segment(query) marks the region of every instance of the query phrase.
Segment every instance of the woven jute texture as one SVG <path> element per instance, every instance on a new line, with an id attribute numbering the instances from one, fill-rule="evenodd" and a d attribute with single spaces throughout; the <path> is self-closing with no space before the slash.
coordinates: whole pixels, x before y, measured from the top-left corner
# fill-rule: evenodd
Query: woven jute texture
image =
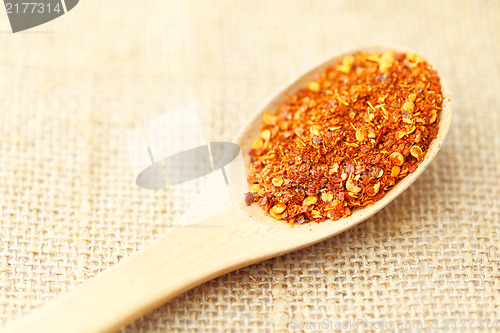
<path id="1" fill-rule="evenodd" d="M 83 0 L 69 14 L 26 32 L 11 34 L 6 13 L 0 12 L 0 323 L 7 325 L 146 246 L 179 219 L 186 207 L 173 203 L 167 191 L 142 189 L 132 185 L 126 137 L 140 123 L 169 110 L 196 103 L 208 141 L 230 141 L 252 114 L 282 87 L 308 69 L 337 54 L 356 47 L 387 44 L 407 46 L 428 59 L 443 74 L 452 92 L 454 111 L 450 134 L 434 162 L 406 192 L 375 216 L 348 231 L 314 246 L 243 268 L 199 286 L 122 329 L 126 332 L 196 331 L 308 331 L 308 327 L 368 331 L 400 327 L 428 331 L 474 322 L 479 332 L 500 318 L 500 2 L 496 1 L 248 1 L 181 1 Z"/>

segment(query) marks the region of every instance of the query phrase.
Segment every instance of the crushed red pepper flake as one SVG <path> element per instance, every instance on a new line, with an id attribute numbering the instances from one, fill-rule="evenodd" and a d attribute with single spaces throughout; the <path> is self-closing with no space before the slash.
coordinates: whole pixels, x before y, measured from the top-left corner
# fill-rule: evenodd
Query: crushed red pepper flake
<path id="1" fill-rule="evenodd" d="M 428 150 L 430 143 L 437 135 L 442 99 L 440 79 L 437 73 L 422 57 L 410 52 L 402 53 L 388 51 L 384 53 L 359 53 L 342 58 L 289 98 L 277 110 L 264 113 L 260 138 L 254 142 L 250 151 L 251 161 L 249 168 L 248 182 L 253 185 L 251 191 L 245 195 L 247 205 L 255 202 L 273 217 L 287 222 L 291 225 L 314 221 L 336 220 L 350 216 L 353 209 L 364 207 L 377 201 L 400 180 L 416 170 Z"/>

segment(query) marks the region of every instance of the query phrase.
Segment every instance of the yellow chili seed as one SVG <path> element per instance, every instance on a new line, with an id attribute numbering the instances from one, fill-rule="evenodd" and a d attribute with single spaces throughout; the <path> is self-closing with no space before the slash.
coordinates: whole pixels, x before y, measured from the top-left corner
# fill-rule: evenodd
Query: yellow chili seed
<path id="1" fill-rule="evenodd" d="M 311 213 L 312 217 L 318 219 L 322 217 L 321 213 L 317 210 L 312 210 Z"/>
<path id="2" fill-rule="evenodd" d="M 333 175 L 333 174 L 338 172 L 338 167 L 340 166 L 336 163 L 332 166 L 333 167 L 329 169 L 328 173 L 329 175 Z"/>
<path id="3" fill-rule="evenodd" d="M 355 137 L 356 135 L 356 140 L 360 142 L 363 142 L 365 139 L 365 134 L 359 129 L 357 129 L 356 132 Z"/>
<path id="4" fill-rule="evenodd" d="M 397 140 L 399 140 L 403 138 L 406 134 L 406 133 L 402 131 L 398 131 L 397 134 Z"/>
<path id="5" fill-rule="evenodd" d="M 317 203 L 317 197 L 313 196 L 308 196 L 310 197 L 306 197 L 303 201 L 303 205 L 305 206 L 309 206 L 313 205 Z"/>
<path id="6" fill-rule="evenodd" d="M 320 90 L 320 86 L 318 82 L 310 82 L 307 84 L 307 88 L 312 91 L 314 92 L 318 92 Z"/>
<path id="7" fill-rule="evenodd" d="M 391 176 L 393 177 L 397 177 L 399 175 L 400 171 L 400 167 L 398 166 L 394 166 L 391 171 Z"/>
<path id="8" fill-rule="evenodd" d="M 285 204 L 281 203 L 279 203 L 275 205 L 270 209 L 276 214 L 281 214 L 287 208 Z"/>
<path id="9" fill-rule="evenodd" d="M 257 149 L 263 147 L 264 142 L 260 139 L 258 139 L 253 142 L 252 147 L 253 149 Z"/>
<path id="10" fill-rule="evenodd" d="M 379 62 L 379 71 L 384 72 L 388 70 L 392 65 L 395 59 L 395 52 L 393 51 L 387 51 L 380 57 Z"/>
<path id="11" fill-rule="evenodd" d="M 250 192 L 254 193 L 258 193 L 261 189 L 261 186 L 258 184 L 253 184 L 251 187 L 251 188 Z"/>
<path id="12" fill-rule="evenodd" d="M 272 179 L 272 183 L 276 186 L 278 186 L 278 187 L 282 185 L 284 181 L 283 182 L 283 178 L 279 177 L 274 178 Z"/>
<path id="13" fill-rule="evenodd" d="M 265 112 L 263 115 L 263 120 L 266 125 L 275 125 L 276 123 L 276 116 L 268 112 Z"/>
<path id="14" fill-rule="evenodd" d="M 429 122 L 431 124 L 432 124 L 436 121 L 437 117 L 437 112 L 438 111 L 434 110 L 431 112 L 431 116 Z"/>
<path id="15" fill-rule="evenodd" d="M 403 110 L 410 112 L 414 112 L 413 111 L 415 107 L 414 103 L 410 101 L 406 101 L 408 102 L 405 102 L 403 106 Z"/>
<path id="16" fill-rule="evenodd" d="M 261 135 L 262 139 L 266 140 L 267 142 L 270 138 L 271 134 L 270 130 L 267 129 L 263 131 L 262 130 Z"/>
<path id="17" fill-rule="evenodd" d="M 320 130 L 320 126 L 318 125 L 312 125 L 310 128 L 310 133 L 313 135 L 318 136 L 320 135 L 319 130 Z"/>
<path id="18" fill-rule="evenodd" d="M 346 184 L 346 188 L 349 192 L 356 193 L 360 192 L 361 190 L 361 188 L 356 186 L 354 183 L 354 182 L 351 178 L 347 180 Z"/>
<path id="19" fill-rule="evenodd" d="M 418 146 L 415 145 L 410 148 L 410 152 L 412 156 L 419 160 L 423 157 L 423 153 L 422 149 Z"/>
<path id="20" fill-rule="evenodd" d="M 346 74 L 348 74 L 351 70 L 355 60 L 354 56 L 350 56 L 352 55 L 348 56 L 345 56 L 342 61 L 342 64 L 338 66 L 337 65 L 337 70 Z"/>
<path id="21" fill-rule="evenodd" d="M 333 194 L 329 192 L 326 192 L 321 195 L 321 200 L 325 202 L 331 202 L 333 199 Z"/>
<path id="22" fill-rule="evenodd" d="M 404 161 L 404 157 L 401 153 L 397 152 L 393 152 L 389 157 L 390 161 L 397 166 L 399 166 L 403 165 Z"/>
<path id="23" fill-rule="evenodd" d="M 422 57 L 412 52 L 406 52 L 406 57 L 410 60 L 414 62 L 416 64 L 424 61 Z"/>
<path id="24" fill-rule="evenodd" d="M 416 128 L 415 125 L 411 125 L 407 131 L 406 130 L 406 134 L 410 134 L 414 132 Z"/>
<path id="25" fill-rule="evenodd" d="M 269 211 L 270 215 L 274 218 L 278 220 L 281 220 L 282 219 L 282 215 L 278 213 L 275 213 L 272 209 L 270 210 Z"/>
<path id="26" fill-rule="evenodd" d="M 412 102 L 414 103 L 416 99 L 416 94 L 410 94 L 408 97 L 408 101 Z"/>

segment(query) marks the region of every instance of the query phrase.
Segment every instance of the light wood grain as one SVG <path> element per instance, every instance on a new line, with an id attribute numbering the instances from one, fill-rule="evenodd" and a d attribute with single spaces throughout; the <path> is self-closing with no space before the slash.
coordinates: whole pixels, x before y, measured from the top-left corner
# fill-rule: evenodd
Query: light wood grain
<path id="1" fill-rule="evenodd" d="M 117 329 L 184 292 L 204 282 L 241 267 L 304 247 L 331 237 L 363 221 L 377 212 L 397 197 L 420 176 L 434 158 L 446 137 L 451 121 L 451 100 L 447 86 L 441 76 L 444 100 L 437 138 L 432 143 L 423 161 L 416 171 L 402 180 L 378 202 L 363 209 L 355 210 L 350 217 L 339 221 L 296 225 L 292 228 L 282 221 L 277 221 L 265 215 L 262 209 L 254 205 L 247 207 L 241 202 L 230 210 L 191 226 L 174 228 L 133 256 L 128 258 L 47 305 L 9 328 L 6 332 L 109 332 Z M 247 125 L 238 135 L 235 142 L 240 145 L 245 158 L 253 140 L 259 136 L 259 126 L 263 111 L 274 111 L 288 97 L 341 56 L 354 53 L 351 51 L 330 59 L 302 76 L 273 98 Z M 381 51 L 400 48 L 375 47 L 359 49 L 363 51 Z"/>

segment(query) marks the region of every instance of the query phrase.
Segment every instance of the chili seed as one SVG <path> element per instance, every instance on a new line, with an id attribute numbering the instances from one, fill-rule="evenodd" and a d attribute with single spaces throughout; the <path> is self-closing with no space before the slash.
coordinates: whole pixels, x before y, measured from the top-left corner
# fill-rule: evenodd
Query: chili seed
<path id="1" fill-rule="evenodd" d="M 251 188 L 250 192 L 253 193 L 257 193 L 261 190 L 261 186 L 258 184 L 253 184 L 251 187 Z"/>
<path id="2" fill-rule="evenodd" d="M 258 149 L 262 147 L 263 147 L 263 141 L 260 139 L 258 139 L 254 141 L 252 147 L 254 149 Z"/>
<path id="3" fill-rule="evenodd" d="M 322 214 L 317 210 L 312 210 L 311 213 L 312 217 L 316 219 L 320 219 L 322 216 Z"/>
<path id="4" fill-rule="evenodd" d="M 310 196 L 306 198 L 305 198 L 303 202 L 304 207 L 305 206 L 309 206 L 313 205 L 317 203 L 317 197 L 315 196 Z"/>
<path id="5" fill-rule="evenodd" d="M 329 171 L 329 174 L 332 175 L 333 175 L 333 174 L 338 172 L 338 168 L 339 166 L 336 162 L 336 165 L 335 163 Z"/>
<path id="6" fill-rule="evenodd" d="M 356 140 L 360 142 L 363 142 L 365 140 L 365 136 L 363 132 L 361 130 L 357 129 L 356 132 L 355 137 L 356 135 Z"/>
<path id="7" fill-rule="evenodd" d="M 416 126 L 414 125 L 410 125 L 409 129 L 407 130 L 405 134 L 409 135 L 410 134 L 414 132 L 416 128 Z"/>
<path id="8" fill-rule="evenodd" d="M 355 182 L 351 179 L 348 179 L 346 183 L 346 188 L 349 192 L 356 193 L 360 192 L 361 190 L 361 188 L 356 186 L 354 183 Z"/>
<path id="9" fill-rule="evenodd" d="M 271 135 L 271 131 L 268 129 L 267 129 L 261 132 L 261 138 L 267 141 L 270 139 Z"/>
<path id="10" fill-rule="evenodd" d="M 282 219 L 282 215 L 278 213 L 274 212 L 271 208 L 271 210 L 269 210 L 270 215 L 274 218 L 278 220 L 281 220 Z"/>
<path id="11" fill-rule="evenodd" d="M 379 64 L 379 70 L 380 72 L 384 72 L 388 70 L 392 66 L 395 59 L 395 55 L 394 51 L 387 51 L 380 57 Z"/>
<path id="12" fill-rule="evenodd" d="M 355 59 L 353 56 L 345 56 L 342 61 L 342 64 L 338 66 L 337 65 L 337 70 L 339 70 L 341 72 L 346 74 L 350 72 L 354 63 Z"/>
<path id="13" fill-rule="evenodd" d="M 287 208 L 285 204 L 280 203 L 275 205 L 270 209 L 276 214 L 280 214 L 284 212 L 286 208 Z"/>
<path id="14" fill-rule="evenodd" d="M 397 166 L 393 166 L 393 168 L 391 170 L 391 176 L 393 177 L 397 177 L 399 175 L 400 171 L 400 167 L 396 165 Z"/>
<path id="15" fill-rule="evenodd" d="M 319 130 L 320 132 L 320 126 L 318 125 L 314 125 L 310 127 L 310 133 L 315 136 L 319 136 L 320 135 Z"/>
<path id="16" fill-rule="evenodd" d="M 401 153 L 397 152 L 393 152 L 389 157 L 390 160 L 394 165 L 399 166 L 403 165 L 404 161 L 404 157 Z"/>
<path id="17" fill-rule="evenodd" d="M 413 112 L 415 106 L 413 102 L 409 101 L 408 101 L 404 103 L 403 108 L 404 111 Z"/>
<path id="18" fill-rule="evenodd" d="M 263 115 L 263 120 L 266 125 L 275 125 L 276 123 L 276 117 L 272 114 L 268 112 L 265 112 Z"/>
<path id="19" fill-rule="evenodd" d="M 421 148 L 420 147 L 415 145 L 410 148 L 410 154 L 418 160 L 420 160 L 423 156 L 423 152 Z"/>
<path id="20" fill-rule="evenodd" d="M 331 202 L 333 199 L 333 194 L 328 192 L 326 192 L 321 195 L 321 200 L 325 202 Z"/>
<path id="21" fill-rule="evenodd" d="M 429 120 L 429 123 L 432 124 L 436 121 L 437 117 L 437 112 L 438 111 L 434 110 L 431 112 L 431 116 Z"/>
<path id="22" fill-rule="evenodd" d="M 314 92 L 318 92 L 320 90 L 320 86 L 319 83 L 315 82 L 309 82 L 307 85 L 308 89 Z"/>
<path id="23" fill-rule="evenodd" d="M 276 186 L 280 186 L 282 185 L 284 181 L 283 182 L 283 178 L 279 177 L 274 178 L 272 179 L 272 183 Z"/>

